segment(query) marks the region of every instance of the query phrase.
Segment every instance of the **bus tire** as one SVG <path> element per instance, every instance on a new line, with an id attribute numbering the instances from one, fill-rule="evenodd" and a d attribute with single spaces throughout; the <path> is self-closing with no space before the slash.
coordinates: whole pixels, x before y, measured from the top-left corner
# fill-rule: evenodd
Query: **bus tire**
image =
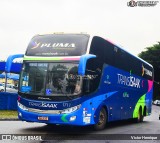
<path id="1" fill-rule="evenodd" d="M 137 124 L 138 123 L 143 122 L 143 119 L 144 117 L 142 113 L 142 108 L 139 108 L 138 117 L 136 119 Z"/>
<path id="2" fill-rule="evenodd" d="M 105 128 L 107 121 L 107 114 L 105 108 L 104 107 L 102 108 L 101 109 L 99 113 L 99 116 L 98 123 L 94 125 L 94 129 L 97 130 L 101 130 Z"/>

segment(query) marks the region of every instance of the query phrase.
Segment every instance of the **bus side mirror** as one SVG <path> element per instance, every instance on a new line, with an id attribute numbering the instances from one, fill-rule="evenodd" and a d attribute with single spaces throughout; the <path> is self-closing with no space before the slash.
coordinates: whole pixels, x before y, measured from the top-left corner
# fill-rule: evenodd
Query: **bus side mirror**
<path id="1" fill-rule="evenodd" d="M 12 64 L 12 61 L 17 58 L 23 58 L 24 56 L 24 54 L 17 54 L 15 55 L 10 55 L 7 59 L 5 67 L 5 72 L 8 73 L 10 72 Z"/>
<path id="2" fill-rule="evenodd" d="M 80 58 L 78 69 L 78 75 L 84 76 L 85 74 L 86 66 L 87 60 L 92 58 L 96 58 L 96 55 L 90 54 L 84 54 L 86 55 L 82 55 Z"/>

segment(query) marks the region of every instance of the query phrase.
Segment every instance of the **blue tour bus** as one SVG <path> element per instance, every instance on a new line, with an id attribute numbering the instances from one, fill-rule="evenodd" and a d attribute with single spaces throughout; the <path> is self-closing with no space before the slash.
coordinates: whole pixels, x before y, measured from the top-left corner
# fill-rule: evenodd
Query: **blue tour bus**
<path id="1" fill-rule="evenodd" d="M 18 115 L 20 120 L 31 122 L 39 122 L 49 124 L 74 125 L 78 125 L 82 126 L 87 125 L 94 125 L 94 128 L 98 130 L 104 128 L 107 122 L 134 118 L 138 122 L 143 121 L 143 117 L 151 114 L 152 97 L 153 89 L 153 67 L 143 60 L 127 52 L 118 46 L 109 41 L 98 36 L 91 36 L 87 34 L 64 34 L 55 34 L 37 35 L 31 39 L 23 59 L 23 65 L 19 82 L 18 101 Z"/>

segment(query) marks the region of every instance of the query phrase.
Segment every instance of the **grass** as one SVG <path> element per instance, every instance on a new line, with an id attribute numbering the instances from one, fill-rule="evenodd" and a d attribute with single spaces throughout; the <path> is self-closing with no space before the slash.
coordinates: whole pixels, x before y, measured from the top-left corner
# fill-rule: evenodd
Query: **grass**
<path id="1" fill-rule="evenodd" d="M 0 119 L 18 119 L 18 115 L 17 111 L 9 110 L 0 110 Z"/>

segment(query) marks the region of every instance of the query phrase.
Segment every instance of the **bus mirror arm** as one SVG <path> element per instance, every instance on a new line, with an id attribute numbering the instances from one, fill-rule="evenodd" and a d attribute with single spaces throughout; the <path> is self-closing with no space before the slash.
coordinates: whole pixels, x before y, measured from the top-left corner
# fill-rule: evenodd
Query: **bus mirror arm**
<path id="1" fill-rule="evenodd" d="M 87 61 L 92 58 L 96 58 L 96 55 L 90 54 L 84 54 L 86 55 L 82 55 L 80 58 L 78 69 L 78 75 L 84 76 L 85 75 L 86 65 Z"/>

